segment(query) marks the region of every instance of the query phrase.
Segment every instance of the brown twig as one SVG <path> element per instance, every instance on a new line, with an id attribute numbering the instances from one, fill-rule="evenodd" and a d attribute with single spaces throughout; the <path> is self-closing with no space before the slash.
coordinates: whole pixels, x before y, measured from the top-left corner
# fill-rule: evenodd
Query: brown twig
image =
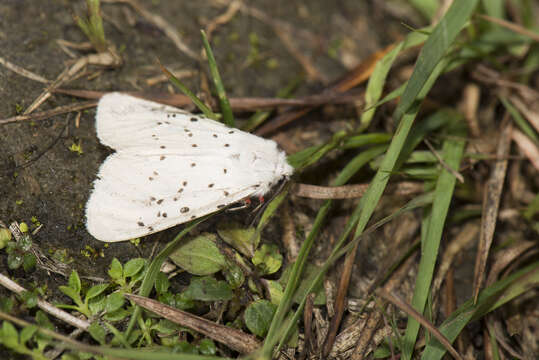
<path id="1" fill-rule="evenodd" d="M 423 140 L 429 149 L 433 154 L 437 160 L 442 166 L 442 167 L 455 176 L 457 180 L 461 183 L 464 183 L 464 177 L 457 171 L 448 166 L 438 153 L 437 151 L 432 145 L 428 139 Z"/>
<path id="2" fill-rule="evenodd" d="M 57 308 L 48 302 L 39 299 L 37 302 L 38 307 L 44 311 L 61 320 L 73 326 L 86 331 L 90 325 L 88 321 L 75 317 L 69 313 Z M 10 279 L 6 276 L 0 273 L 0 284 L 9 290 L 17 294 L 21 294 L 27 290 Z"/>
<path id="3" fill-rule="evenodd" d="M 260 348 L 261 344 L 255 337 L 233 328 L 215 323 L 203 318 L 161 303 L 153 299 L 131 294 L 124 294 L 124 296 L 138 305 L 163 317 L 179 325 L 188 327 L 214 340 L 224 344 L 230 348 L 243 354 L 248 354 Z"/>
<path id="4" fill-rule="evenodd" d="M 304 360 L 310 352 L 312 348 L 313 342 L 312 323 L 314 303 L 315 294 L 312 293 L 307 296 L 306 301 L 304 308 L 304 314 L 303 318 L 304 322 L 304 346 L 298 358 L 300 360 Z"/>
<path id="5" fill-rule="evenodd" d="M 50 83 L 50 80 L 44 78 L 32 72 L 12 63 L 6 60 L 2 57 L 0 57 L 0 64 L 19 75 L 32 80 L 43 83 Z"/>
<path id="6" fill-rule="evenodd" d="M 78 111 L 94 107 L 97 105 L 97 101 L 88 101 L 72 104 L 60 106 L 53 109 L 35 113 L 27 115 L 21 115 L 9 118 L 4 119 L 0 119 L 0 125 L 16 122 L 25 121 L 31 120 L 36 121 L 42 120 L 58 115 L 71 112 Z"/>
<path id="7" fill-rule="evenodd" d="M 324 95 L 315 95 L 294 99 L 270 98 L 247 97 L 241 98 L 230 98 L 229 100 L 233 111 L 238 112 L 274 109 L 278 107 L 299 106 L 318 106 L 326 104 L 352 103 L 358 101 L 361 95 L 357 94 L 326 94 Z M 149 100 L 154 101 L 173 106 L 180 107 L 193 104 L 187 95 L 178 94 L 158 93 L 136 92 L 127 91 L 123 93 Z M 83 98 L 98 99 L 108 92 L 86 90 L 66 89 L 55 89 L 54 92 Z M 218 108 L 217 101 L 211 99 L 210 104 L 214 110 Z"/>
<path id="8" fill-rule="evenodd" d="M 355 261 L 357 251 L 360 243 L 357 241 L 353 248 L 346 254 L 340 278 L 338 290 L 335 302 L 335 314 L 332 318 L 330 324 L 327 335 L 322 348 L 322 354 L 324 358 L 328 357 L 332 348 L 344 314 L 346 295 L 348 292 L 352 271 Z M 355 231 L 351 238 L 355 239 Z"/>
<path id="9" fill-rule="evenodd" d="M 411 306 L 396 295 L 392 293 L 389 293 L 382 289 L 378 289 L 380 290 L 376 291 L 377 295 L 394 305 L 411 316 L 422 325 L 431 332 L 434 337 L 440 342 L 455 359 L 459 360 L 463 359 L 457 351 L 453 347 L 447 338 L 431 323 Z"/>
<path id="10" fill-rule="evenodd" d="M 297 196 L 315 199 L 343 199 L 358 198 L 364 195 L 369 185 L 370 184 L 362 184 L 338 186 L 332 187 L 303 184 L 300 183 L 295 185 L 292 191 Z"/>
<path id="11" fill-rule="evenodd" d="M 474 14 L 478 17 L 496 24 L 506 28 L 512 31 L 528 37 L 535 42 L 539 42 L 539 34 L 536 32 L 527 29 L 519 25 L 499 18 L 495 18 L 487 15 L 481 14 Z"/>
<path id="12" fill-rule="evenodd" d="M 484 193 L 483 199 L 480 238 L 476 259 L 473 284 L 474 290 L 474 303 L 476 302 L 482 284 L 490 247 L 492 243 L 497 219 L 500 200 L 508 162 L 507 160 L 501 160 L 496 163 L 490 178 L 487 182 Z M 502 157 L 509 155 L 511 141 L 512 127 L 512 123 L 508 120 L 506 115 L 505 123 L 499 137 L 497 151 L 497 156 Z"/>
<path id="13" fill-rule="evenodd" d="M 314 199 L 342 199 L 359 198 L 364 195 L 369 185 L 370 184 L 357 184 L 331 187 L 297 183 L 292 189 L 293 194 L 297 196 Z M 415 182 L 407 182 L 403 181 L 389 186 L 388 191 L 397 195 L 405 196 L 425 191 L 424 190 L 423 185 Z"/>
<path id="14" fill-rule="evenodd" d="M 228 6 L 225 12 L 214 19 L 207 25 L 205 31 L 207 35 L 208 40 L 211 39 L 212 34 L 217 28 L 217 27 L 225 24 L 229 22 L 236 14 L 240 10 L 241 6 L 241 1 L 237 0 L 232 0 Z"/>

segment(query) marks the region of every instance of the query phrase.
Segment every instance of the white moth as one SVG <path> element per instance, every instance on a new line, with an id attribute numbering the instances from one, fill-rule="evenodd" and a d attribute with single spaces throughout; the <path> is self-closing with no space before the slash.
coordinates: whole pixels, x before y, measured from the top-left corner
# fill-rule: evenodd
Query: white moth
<path id="1" fill-rule="evenodd" d="M 291 176 L 293 169 L 286 161 L 286 154 L 278 148 L 276 143 L 227 126 L 202 116 L 198 116 L 176 108 L 118 93 L 111 93 L 102 97 L 97 107 L 96 124 L 97 135 L 102 143 L 116 150 L 102 164 L 86 207 L 87 227 L 89 233 L 99 240 L 109 242 L 126 240 L 154 233 L 216 211 L 228 205 L 246 198 L 266 194 L 276 182 Z"/>

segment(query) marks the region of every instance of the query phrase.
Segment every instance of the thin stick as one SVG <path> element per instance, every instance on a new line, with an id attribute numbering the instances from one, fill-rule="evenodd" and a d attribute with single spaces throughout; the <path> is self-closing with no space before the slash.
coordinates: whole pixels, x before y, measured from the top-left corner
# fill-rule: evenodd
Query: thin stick
<path id="1" fill-rule="evenodd" d="M 90 325 L 88 321 L 75 317 L 68 313 L 58 308 L 47 302 L 42 300 L 38 300 L 37 304 L 39 308 L 57 318 L 69 324 L 82 330 L 86 331 Z M 27 290 L 6 276 L 0 273 L 0 284 L 11 291 L 19 295 Z"/>
<path id="2" fill-rule="evenodd" d="M 88 101 L 71 104 L 57 107 L 57 108 L 49 110 L 26 115 L 21 115 L 9 118 L 4 119 L 0 119 L 0 125 L 23 121 L 32 120 L 37 121 L 47 119 L 54 116 L 70 112 L 78 111 L 94 107 L 97 105 L 97 101 Z"/>

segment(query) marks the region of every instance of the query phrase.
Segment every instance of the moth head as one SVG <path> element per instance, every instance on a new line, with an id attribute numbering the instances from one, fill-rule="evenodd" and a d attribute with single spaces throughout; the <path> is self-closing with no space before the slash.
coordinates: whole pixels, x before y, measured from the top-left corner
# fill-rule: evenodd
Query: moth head
<path id="1" fill-rule="evenodd" d="M 280 151 L 279 154 L 279 158 L 277 162 L 276 161 L 275 173 L 277 174 L 281 174 L 283 178 L 287 179 L 291 177 L 294 171 L 294 168 L 287 162 L 286 158 L 286 154 L 282 151 Z"/>

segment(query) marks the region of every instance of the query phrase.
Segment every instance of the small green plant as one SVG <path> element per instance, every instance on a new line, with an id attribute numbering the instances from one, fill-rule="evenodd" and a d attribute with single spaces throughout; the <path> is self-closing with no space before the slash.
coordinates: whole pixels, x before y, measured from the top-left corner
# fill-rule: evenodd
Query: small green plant
<path id="1" fill-rule="evenodd" d="M 59 286 L 59 290 L 73 300 L 76 305 L 60 304 L 56 305 L 60 308 L 77 311 L 89 318 L 93 315 L 97 314 L 100 309 L 105 306 L 98 305 L 103 302 L 103 298 L 98 298 L 109 286 L 109 284 L 99 284 L 92 287 L 86 291 L 84 295 L 82 293 L 82 287 L 80 278 L 77 272 L 74 269 L 69 277 L 68 286 Z M 91 306 L 90 304 L 90 300 L 94 300 Z"/>
<path id="2" fill-rule="evenodd" d="M 87 16 L 82 18 L 76 15 L 75 16 L 75 20 L 77 24 L 87 37 L 90 41 L 95 49 L 99 52 L 103 52 L 107 50 L 107 45 L 106 41 L 102 22 L 102 18 L 100 12 L 100 0 L 87 0 Z"/>
<path id="3" fill-rule="evenodd" d="M 30 251 L 32 247 L 32 240 L 31 235 L 27 232 L 28 228 L 26 225 L 26 232 L 22 232 L 21 236 L 15 241 L 8 241 L 5 246 L 5 250 L 8 255 L 7 261 L 8 265 L 8 268 L 13 270 L 21 267 L 22 266 L 25 272 L 30 272 L 35 268 L 37 261 L 36 256 Z M 21 231 L 25 228 L 21 223 Z"/>
<path id="4" fill-rule="evenodd" d="M 0 344 L 13 351 L 20 354 L 32 357 L 33 359 L 44 360 L 48 359 L 44 354 L 45 348 L 50 344 L 51 338 L 42 334 L 37 331 L 37 326 L 31 325 L 25 327 L 18 331 L 12 323 L 4 320 L 0 329 Z M 35 316 L 35 320 L 38 326 L 51 330 L 55 328 L 44 312 L 38 311 Z"/>

